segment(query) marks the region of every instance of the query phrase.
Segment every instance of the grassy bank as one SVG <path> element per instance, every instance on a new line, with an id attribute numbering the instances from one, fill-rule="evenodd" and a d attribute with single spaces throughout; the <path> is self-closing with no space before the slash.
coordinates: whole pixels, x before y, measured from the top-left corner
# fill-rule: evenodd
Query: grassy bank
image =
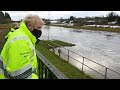
<path id="1" fill-rule="evenodd" d="M 0 24 L 0 53 L 2 49 L 5 42 L 5 37 L 8 33 L 10 30 L 10 25 L 6 24 Z"/>
<path id="2" fill-rule="evenodd" d="M 79 26 L 70 26 L 58 25 L 52 25 L 50 26 L 55 26 L 69 28 L 80 29 L 91 30 L 98 31 L 102 31 L 115 32 L 120 32 L 120 28 L 113 28 L 105 27 L 107 28 L 99 27 L 95 27 L 89 26 L 85 27 Z"/>
<path id="3" fill-rule="evenodd" d="M 40 41 L 36 47 L 40 52 L 41 53 L 55 66 L 66 76 L 71 79 L 91 79 L 91 77 L 85 74 L 81 71 L 75 67 L 70 64 L 66 61 L 60 58 L 58 58 L 60 57 L 56 55 L 52 52 L 48 50 L 50 49 L 46 48 L 48 43 L 51 44 L 47 41 L 43 40 L 41 41 Z M 58 43 L 60 43 L 65 46 L 69 45 L 68 46 L 70 45 L 68 44 L 64 42 L 59 41 L 61 42 Z M 59 42 L 57 41 L 53 41 L 56 43 L 57 43 Z"/>

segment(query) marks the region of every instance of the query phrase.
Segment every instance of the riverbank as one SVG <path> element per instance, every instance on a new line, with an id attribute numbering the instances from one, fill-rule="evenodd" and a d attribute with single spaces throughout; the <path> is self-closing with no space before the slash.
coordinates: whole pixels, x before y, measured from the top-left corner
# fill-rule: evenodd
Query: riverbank
<path id="1" fill-rule="evenodd" d="M 85 27 L 79 26 L 71 26 L 57 25 L 49 25 L 51 26 L 55 26 L 67 28 L 71 28 L 78 29 L 91 30 L 98 31 L 102 31 L 115 32 L 120 33 L 120 28 L 113 28 L 105 27 L 107 28 L 101 27 L 97 27 L 89 26 Z"/>
<path id="2" fill-rule="evenodd" d="M 40 50 L 40 54 L 41 52 L 53 65 L 57 68 L 66 76 L 70 79 L 93 79 L 88 75 L 87 75 L 72 65 L 68 63 L 68 62 L 61 58 L 59 58 L 59 56 L 50 51 L 47 47 L 47 43 L 48 44 L 52 45 L 51 44 L 49 41 L 45 40 L 41 40 L 36 47 L 39 52 Z M 72 44 L 70 45 L 70 43 L 68 43 L 60 41 L 56 40 L 58 41 L 52 41 L 60 45 L 61 46 L 62 45 L 63 46 L 72 46 Z M 52 46 L 56 47 L 56 45 L 54 45 Z"/>

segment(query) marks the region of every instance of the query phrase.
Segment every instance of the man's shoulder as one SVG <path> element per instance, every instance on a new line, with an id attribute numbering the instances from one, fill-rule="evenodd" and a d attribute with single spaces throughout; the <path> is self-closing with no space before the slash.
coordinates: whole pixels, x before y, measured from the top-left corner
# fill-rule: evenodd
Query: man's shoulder
<path id="1" fill-rule="evenodd" d="M 27 36 L 19 29 L 18 29 L 13 32 L 11 32 L 10 38 L 13 38 L 19 36 Z"/>
<path id="2" fill-rule="evenodd" d="M 18 30 L 15 31 L 11 33 L 10 32 L 8 38 L 9 40 L 7 41 L 15 40 L 24 39 L 22 38 L 27 38 L 27 34 L 26 36 L 22 31 L 18 29 Z"/>

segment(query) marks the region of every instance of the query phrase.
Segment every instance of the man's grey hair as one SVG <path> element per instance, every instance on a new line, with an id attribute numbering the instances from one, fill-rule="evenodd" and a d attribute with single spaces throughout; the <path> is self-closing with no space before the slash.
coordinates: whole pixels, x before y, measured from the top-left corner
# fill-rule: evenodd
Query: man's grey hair
<path id="1" fill-rule="evenodd" d="M 37 19 L 40 19 L 42 24 L 44 23 L 42 19 L 37 15 L 28 14 L 30 15 L 28 15 L 22 20 L 27 26 L 29 22 L 30 23 L 33 25 L 35 25 Z"/>

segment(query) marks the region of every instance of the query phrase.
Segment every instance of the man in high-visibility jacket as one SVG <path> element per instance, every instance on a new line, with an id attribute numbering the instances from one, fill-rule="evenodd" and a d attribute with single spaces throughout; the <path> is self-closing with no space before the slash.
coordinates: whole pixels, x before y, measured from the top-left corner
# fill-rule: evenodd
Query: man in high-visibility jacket
<path id="1" fill-rule="evenodd" d="M 10 36 L 15 30 L 19 28 L 19 23 L 15 22 L 13 23 L 12 23 L 10 32 L 5 36 L 5 40 L 6 42 L 9 36 L 10 38 Z M 2 59 L 1 55 L 0 58 L 0 79 L 3 79 L 4 77 L 3 72 L 4 74 L 4 69 Z"/>
<path id="2" fill-rule="evenodd" d="M 12 23 L 10 32 L 5 36 L 5 41 L 7 41 L 7 39 L 15 30 L 19 28 L 19 23 L 15 22 L 16 23 Z"/>
<path id="3" fill-rule="evenodd" d="M 37 72 L 37 61 L 35 49 L 35 44 L 37 40 L 41 35 L 42 33 L 41 29 L 43 26 L 43 21 L 39 16 L 35 15 L 28 15 L 28 16 L 24 18 L 20 25 L 19 29 L 15 30 L 14 33 L 11 34 L 9 38 L 8 36 L 7 42 L 5 44 L 1 53 L 1 61 L 3 64 L 2 68 L 1 66 L 0 78 L 17 79 L 38 79 Z"/>

